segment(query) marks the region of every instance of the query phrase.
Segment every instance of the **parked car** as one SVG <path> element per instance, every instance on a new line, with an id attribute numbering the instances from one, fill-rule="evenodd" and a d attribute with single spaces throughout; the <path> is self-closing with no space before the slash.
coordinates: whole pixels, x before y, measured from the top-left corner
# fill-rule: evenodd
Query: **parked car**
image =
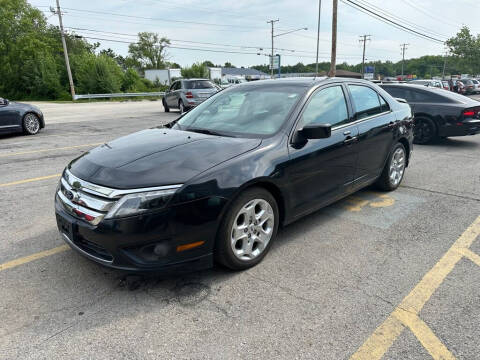
<path id="1" fill-rule="evenodd" d="M 288 224 L 312 212 L 373 183 L 387 191 L 394 190 L 400 185 L 409 162 L 413 137 L 413 121 L 410 107 L 393 99 L 389 94 L 369 81 L 343 78 L 301 78 L 297 79 L 259 81 L 233 86 L 220 92 L 165 127 L 151 128 L 114 140 L 87 152 L 70 163 L 63 172 L 55 199 L 55 208 L 59 230 L 67 243 L 84 256 L 107 266 L 128 270 L 167 270 L 186 266 L 190 270 L 212 266 L 214 259 L 233 270 L 246 269 L 259 263 L 273 244 L 279 226 Z"/>
<path id="2" fill-rule="evenodd" d="M 219 88 L 211 81 L 207 79 L 181 79 L 183 80 L 178 80 L 172 83 L 162 100 L 165 112 L 169 112 L 171 108 L 178 108 L 182 114 L 183 113 L 201 103 L 212 95 L 219 91 Z"/>
<path id="3" fill-rule="evenodd" d="M 476 93 L 477 90 L 475 85 L 471 79 L 463 79 L 459 80 L 465 85 L 465 94 L 472 94 Z"/>
<path id="4" fill-rule="evenodd" d="M 443 89 L 446 90 L 451 90 L 450 87 L 449 82 L 446 80 L 442 80 Z"/>
<path id="5" fill-rule="evenodd" d="M 382 88 L 394 97 L 405 99 L 411 107 L 413 112 L 415 121 L 414 136 L 414 142 L 418 144 L 426 144 L 438 137 L 444 137 L 473 135 L 480 132 L 480 102 L 465 96 L 432 88 L 425 88 L 424 86 L 412 85 L 382 85 Z"/>
<path id="6" fill-rule="evenodd" d="M 422 80 L 418 79 L 420 80 L 413 80 L 408 83 L 412 84 L 423 85 L 428 87 L 432 87 L 443 88 L 443 85 L 441 81 L 439 80 Z"/>
<path id="7" fill-rule="evenodd" d="M 480 82 L 476 79 L 471 79 L 471 80 L 474 85 L 474 92 L 476 93 L 480 93 Z"/>
<path id="8" fill-rule="evenodd" d="M 23 103 L 11 102 L 6 99 L 0 98 L 0 134 L 9 133 L 18 133 L 22 132 L 28 135 L 34 135 L 38 133 L 40 129 L 45 127 L 44 117 L 40 109 L 35 106 Z"/>
<path id="9" fill-rule="evenodd" d="M 242 78 L 224 78 L 226 79 L 222 79 L 221 86 L 222 88 L 226 88 L 236 84 L 240 84 L 245 83 L 248 81 Z"/>

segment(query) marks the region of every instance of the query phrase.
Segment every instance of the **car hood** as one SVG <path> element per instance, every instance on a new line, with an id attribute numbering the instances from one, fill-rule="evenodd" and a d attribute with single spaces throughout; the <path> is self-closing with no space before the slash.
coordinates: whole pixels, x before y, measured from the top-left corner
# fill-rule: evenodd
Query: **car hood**
<path id="1" fill-rule="evenodd" d="M 73 174 L 81 179 L 96 184 L 108 187 L 121 189 L 140 188 L 184 183 L 193 177 L 214 166 L 255 148 L 261 143 L 261 139 L 250 139 L 215 136 L 163 128 L 154 128 L 145 130 L 111 141 L 89 151 L 70 163 L 68 167 Z"/>

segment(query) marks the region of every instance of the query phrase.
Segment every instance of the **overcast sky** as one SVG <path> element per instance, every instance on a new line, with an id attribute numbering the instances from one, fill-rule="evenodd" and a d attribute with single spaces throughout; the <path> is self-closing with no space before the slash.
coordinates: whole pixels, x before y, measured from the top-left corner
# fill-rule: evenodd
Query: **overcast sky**
<path id="1" fill-rule="evenodd" d="M 230 1 L 208 0 L 169 0 L 60 0 L 64 15 L 64 26 L 107 32 L 120 33 L 128 35 L 108 34 L 83 30 L 75 30 L 79 34 L 92 37 L 114 39 L 121 41 L 134 41 L 136 37 L 128 36 L 143 31 L 153 31 L 172 40 L 172 46 L 188 48 L 238 52 L 243 54 L 179 49 L 168 49 L 169 60 L 184 66 L 197 61 L 209 60 L 216 64 L 222 64 L 229 61 L 238 66 L 248 66 L 267 63 L 267 58 L 263 53 L 269 53 L 271 45 L 269 19 L 280 19 L 275 25 L 276 34 L 303 27 L 309 29 L 275 38 L 275 46 L 282 55 L 282 64 L 311 63 L 315 61 L 318 0 L 246 0 Z M 361 63 L 362 51 L 358 35 L 371 34 L 371 41 L 367 43 L 366 56 L 368 60 L 388 60 L 397 61 L 401 59 L 400 43 L 409 43 L 405 58 L 419 57 L 423 55 L 444 53 L 444 44 L 426 40 L 395 28 L 354 9 L 339 0 L 337 62 Z M 416 26 L 418 30 L 443 40 L 454 35 L 462 25 L 467 25 L 475 34 L 480 33 L 480 0 L 362 0 Z M 332 0 L 323 0 L 321 18 L 320 61 L 328 61 L 330 56 Z M 55 0 L 31 0 L 30 3 L 44 11 L 50 23 L 58 25 L 58 18 L 48 13 L 48 6 L 54 5 Z M 110 48 L 123 55 L 128 54 L 128 44 L 104 40 L 91 40 L 101 42 L 101 48 Z M 132 17 L 108 15 L 102 13 L 113 13 Z M 184 41 L 193 41 L 213 44 L 197 44 Z M 94 14 L 78 10 L 103 12 Z"/>

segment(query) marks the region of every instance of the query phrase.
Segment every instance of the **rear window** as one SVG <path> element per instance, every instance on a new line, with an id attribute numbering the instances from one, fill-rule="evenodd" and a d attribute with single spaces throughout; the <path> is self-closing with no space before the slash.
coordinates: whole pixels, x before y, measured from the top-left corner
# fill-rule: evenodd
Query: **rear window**
<path id="1" fill-rule="evenodd" d="M 216 86 L 211 81 L 205 80 L 192 80 L 190 81 L 185 81 L 185 88 L 188 89 L 208 89 L 213 88 Z"/>

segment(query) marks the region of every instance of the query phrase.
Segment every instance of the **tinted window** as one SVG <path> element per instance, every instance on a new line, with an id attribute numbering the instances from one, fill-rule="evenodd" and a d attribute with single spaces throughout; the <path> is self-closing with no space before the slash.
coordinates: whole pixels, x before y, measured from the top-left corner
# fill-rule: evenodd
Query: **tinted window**
<path id="1" fill-rule="evenodd" d="M 395 98 L 399 98 L 404 99 L 408 101 L 407 96 L 408 91 L 406 89 L 399 87 L 394 87 L 382 86 L 383 89 L 388 92 L 391 96 Z"/>
<path id="2" fill-rule="evenodd" d="M 174 82 L 170 87 L 170 91 L 176 90 L 175 89 L 178 84 L 178 82 Z"/>
<path id="3" fill-rule="evenodd" d="M 185 81 L 185 88 L 188 89 L 207 89 L 214 88 L 215 86 L 211 81 L 205 80 L 195 80 L 193 81 Z"/>
<path id="4" fill-rule="evenodd" d="M 365 86 L 355 85 L 349 85 L 350 92 L 352 96 L 352 98 L 356 111 L 356 118 L 360 119 L 374 115 L 382 112 L 382 110 L 377 92 L 370 88 Z"/>
<path id="5" fill-rule="evenodd" d="M 332 86 L 319 91 L 313 95 L 302 115 L 299 125 L 299 128 L 309 125 L 318 124 L 324 124 L 339 125 L 348 122 L 348 113 L 344 94 L 341 86 Z"/>

